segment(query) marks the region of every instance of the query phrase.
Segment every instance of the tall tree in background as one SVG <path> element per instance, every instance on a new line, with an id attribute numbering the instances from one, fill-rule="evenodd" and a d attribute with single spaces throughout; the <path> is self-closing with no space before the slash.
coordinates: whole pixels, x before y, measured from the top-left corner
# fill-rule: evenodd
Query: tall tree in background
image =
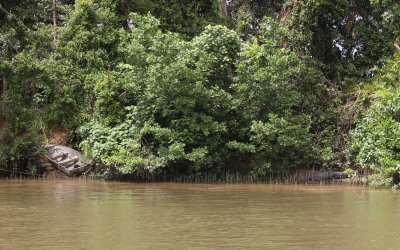
<path id="1" fill-rule="evenodd" d="M 227 8 L 227 4 L 226 0 L 218 0 L 219 4 L 219 8 L 221 13 L 223 16 L 227 16 L 228 13 Z"/>
<path id="2" fill-rule="evenodd" d="M 52 12 L 53 26 L 56 27 L 57 25 L 57 9 L 56 9 L 57 7 L 56 0 L 52 0 Z"/>
<path id="3" fill-rule="evenodd" d="M 383 2 L 360 0 L 355 1 L 339 0 L 320 0 L 316 1 L 295 1 L 286 7 L 290 17 L 289 21 L 293 34 L 296 40 L 295 44 L 300 53 L 308 53 L 314 58 L 322 63 L 323 70 L 329 78 L 338 82 L 343 87 L 345 78 L 360 77 L 368 77 L 370 68 L 379 65 L 379 60 L 383 57 L 391 55 L 394 47 L 393 44 L 396 39 L 396 35 L 391 31 L 396 23 L 395 21 L 390 25 L 385 21 L 385 17 L 388 13 L 388 7 Z M 389 8 L 398 8 L 398 4 L 393 3 L 394 7 Z"/>
<path id="4" fill-rule="evenodd" d="M 230 22 L 231 27 L 235 29 L 241 36 L 244 40 L 249 41 L 251 37 L 256 36 L 259 32 L 259 25 L 262 21 L 264 17 L 270 17 L 276 19 L 278 18 L 280 12 L 284 5 L 285 1 L 283 0 L 274 0 L 270 1 L 258 0 L 233 0 L 229 2 L 228 11 Z"/>
<path id="5" fill-rule="evenodd" d="M 45 131 L 44 117 L 48 114 L 49 108 L 52 103 L 55 87 L 55 82 L 51 72 L 55 65 L 49 58 L 53 55 L 55 47 L 54 40 L 54 31 L 52 27 L 53 19 L 52 0 L 34 1 L 25 1 L 1 1 L 0 6 L 0 48 L 1 52 L 0 75 L 2 82 L 0 101 L 1 110 L 0 115 L 0 164 L 11 169 L 35 171 L 39 159 L 42 153 L 43 136 Z"/>
<path id="6" fill-rule="evenodd" d="M 219 0 L 194 0 L 190 1 L 182 0 L 119 0 L 115 2 L 117 11 L 122 19 L 126 20 L 127 15 L 131 12 L 139 13 L 144 15 L 150 13 L 159 19 L 162 30 L 175 32 L 185 36 L 187 38 L 191 38 L 200 33 L 204 30 L 204 27 L 210 24 L 223 24 L 225 21 L 224 14 L 220 10 L 221 4 L 224 4 Z"/>

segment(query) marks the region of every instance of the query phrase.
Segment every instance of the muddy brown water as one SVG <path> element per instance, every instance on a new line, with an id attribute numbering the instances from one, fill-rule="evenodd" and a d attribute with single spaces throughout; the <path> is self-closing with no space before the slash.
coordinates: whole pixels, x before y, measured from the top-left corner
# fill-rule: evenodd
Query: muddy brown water
<path id="1" fill-rule="evenodd" d="M 346 186 L 258 185 L 156 184 L 140 184 L 74 180 L 44 181 L 6 181 L 0 181 L 0 249 L 210 249 L 400 249 L 400 192 L 388 190 L 372 190 L 367 188 Z"/>

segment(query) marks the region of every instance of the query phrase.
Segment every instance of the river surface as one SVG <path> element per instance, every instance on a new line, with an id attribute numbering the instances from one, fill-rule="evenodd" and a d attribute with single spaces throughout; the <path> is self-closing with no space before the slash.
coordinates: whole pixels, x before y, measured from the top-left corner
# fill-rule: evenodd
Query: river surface
<path id="1" fill-rule="evenodd" d="M 140 184 L 74 180 L 46 181 L 6 181 L 0 181 L 0 249 L 198 249 L 400 249 L 400 192 L 387 190 L 372 190 L 360 187 L 342 186 L 231 185 L 183 184 Z"/>

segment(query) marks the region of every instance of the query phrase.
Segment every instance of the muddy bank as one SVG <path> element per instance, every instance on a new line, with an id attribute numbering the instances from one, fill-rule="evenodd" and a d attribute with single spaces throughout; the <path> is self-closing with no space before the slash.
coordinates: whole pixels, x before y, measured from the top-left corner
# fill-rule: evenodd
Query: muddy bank
<path id="1" fill-rule="evenodd" d="M 173 175 L 165 173 L 153 173 L 146 171 L 142 171 L 131 174 L 124 174 L 112 167 L 99 166 L 93 165 L 89 171 L 79 178 L 102 179 L 114 181 L 141 182 L 171 182 L 194 183 L 248 183 L 246 184 L 257 183 L 308 184 L 333 183 L 356 184 L 366 184 L 367 175 L 360 173 L 350 179 L 344 172 L 336 171 L 327 171 L 307 169 L 297 171 L 293 173 L 271 173 L 265 176 L 257 176 L 250 172 L 245 173 L 241 172 L 232 172 L 226 171 L 191 174 L 175 174 Z"/>
<path id="2" fill-rule="evenodd" d="M 189 183 L 243 183 L 250 184 L 254 183 L 281 184 L 318 184 L 327 183 L 350 184 L 362 185 L 366 184 L 367 177 L 367 173 L 358 172 L 357 175 L 350 178 L 343 172 L 337 171 L 327 171 L 307 169 L 299 170 L 292 173 L 285 172 L 277 173 L 271 173 L 264 176 L 257 176 L 250 172 L 236 172 L 224 171 L 203 173 L 183 174 L 169 174 L 165 172 L 157 173 L 153 173 L 146 171 L 140 171 L 130 174 L 124 174 L 114 167 L 92 164 L 86 172 L 79 176 L 72 178 L 131 182 L 166 182 Z M 5 172 L 0 171 L 0 178 L 11 178 L 30 179 L 34 178 L 49 179 L 63 179 L 70 178 L 60 171 L 50 165 L 45 165 L 46 171 L 41 174 L 36 174 L 13 172 L 9 171 Z"/>

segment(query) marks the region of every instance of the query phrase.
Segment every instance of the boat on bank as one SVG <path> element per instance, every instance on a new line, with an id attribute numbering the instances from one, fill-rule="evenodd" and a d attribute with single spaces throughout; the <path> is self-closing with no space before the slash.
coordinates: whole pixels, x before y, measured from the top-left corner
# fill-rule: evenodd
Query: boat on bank
<path id="1" fill-rule="evenodd" d="M 47 154 L 47 158 L 53 167 L 57 169 L 63 173 L 68 176 L 76 176 L 84 173 L 89 170 L 91 166 L 89 160 L 84 157 L 81 153 L 71 148 L 62 145 L 50 144 L 46 146 L 48 151 Z"/>

